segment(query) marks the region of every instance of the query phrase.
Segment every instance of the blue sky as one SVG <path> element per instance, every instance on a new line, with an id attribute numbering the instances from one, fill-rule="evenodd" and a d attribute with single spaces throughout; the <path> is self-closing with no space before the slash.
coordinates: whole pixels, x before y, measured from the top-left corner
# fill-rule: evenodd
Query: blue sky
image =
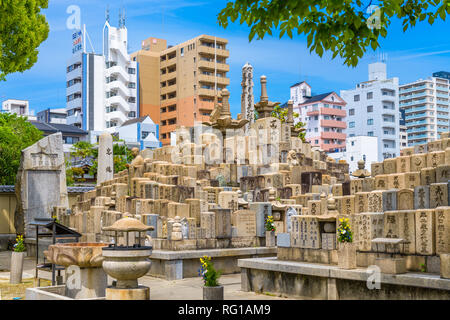
<path id="1" fill-rule="evenodd" d="M 102 42 L 101 38 L 106 6 L 109 4 L 112 25 L 117 25 L 119 8 L 123 5 L 127 11 L 127 23 L 130 52 L 138 50 L 142 40 L 151 36 L 167 39 L 169 44 L 175 45 L 201 34 L 207 34 L 227 38 L 229 42 L 230 57 L 228 61 L 231 67 L 228 75 L 232 81 L 229 87 L 231 94 L 231 110 L 234 116 L 240 112 L 241 76 L 241 68 L 247 61 L 254 66 L 254 73 L 256 102 L 260 93 L 259 76 L 267 75 L 269 100 L 283 102 L 289 100 L 289 87 L 296 82 L 306 80 L 312 87 L 313 93 L 319 94 L 326 92 L 352 88 L 359 82 L 367 80 L 367 64 L 376 61 L 378 52 L 387 53 L 388 77 L 398 76 L 401 84 L 427 77 L 436 71 L 450 71 L 450 18 L 445 22 L 439 22 L 430 27 L 426 22 L 403 34 L 400 21 L 396 21 L 390 26 L 387 38 L 381 41 L 381 50 L 374 52 L 370 49 L 356 68 L 344 66 L 341 59 L 331 60 L 328 53 L 322 58 L 310 53 L 306 46 L 306 37 L 298 36 L 293 39 L 267 36 L 264 40 L 248 42 L 249 28 L 235 23 L 224 29 L 218 25 L 216 17 L 218 13 L 226 4 L 227 0 L 133 0 L 111 1 L 89 0 L 50 0 L 48 9 L 44 11 L 50 26 L 49 38 L 41 45 L 38 62 L 27 72 L 9 75 L 6 82 L 0 82 L 0 101 L 10 98 L 29 100 L 31 109 L 37 112 L 43 109 L 65 107 L 65 75 L 66 61 L 71 55 L 71 31 L 66 28 L 67 7 L 74 4 L 81 8 L 81 22 L 86 25 L 96 51 L 100 53 Z"/>

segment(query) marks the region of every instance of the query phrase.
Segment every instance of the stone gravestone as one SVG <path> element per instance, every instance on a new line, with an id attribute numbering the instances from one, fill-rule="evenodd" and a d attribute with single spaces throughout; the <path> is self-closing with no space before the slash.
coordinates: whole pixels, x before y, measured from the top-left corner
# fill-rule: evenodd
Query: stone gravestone
<path id="1" fill-rule="evenodd" d="M 272 215 L 272 207 L 271 203 L 261 202 L 254 202 L 249 204 L 249 209 L 254 211 L 256 214 L 256 235 L 259 237 L 264 237 L 265 235 L 265 221 L 267 217 Z"/>
<path id="2" fill-rule="evenodd" d="M 235 219 L 236 219 L 237 236 L 240 237 L 252 237 L 256 236 L 256 215 L 254 211 L 248 210 L 239 210 L 241 211 L 237 211 Z"/>
<path id="3" fill-rule="evenodd" d="M 416 218 L 415 216 L 416 224 L 416 253 L 420 255 L 434 255 L 436 250 L 435 241 L 435 215 L 433 209 L 422 209 L 416 211 Z"/>
<path id="4" fill-rule="evenodd" d="M 294 215 L 298 215 L 297 211 L 292 207 L 288 207 L 286 211 L 286 231 L 288 234 L 291 230 L 291 217 Z"/>
<path id="5" fill-rule="evenodd" d="M 397 190 L 390 190 L 388 191 L 384 191 L 383 194 L 383 211 L 393 211 L 397 210 Z"/>
<path id="6" fill-rule="evenodd" d="M 434 208 L 442 206 L 448 206 L 448 183 L 436 183 L 430 185 L 430 208 Z"/>
<path id="7" fill-rule="evenodd" d="M 113 157 L 113 148 L 112 137 L 110 133 L 104 132 L 99 138 L 98 160 L 97 181 L 97 187 L 103 182 L 113 179 L 114 168 Z"/>
<path id="8" fill-rule="evenodd" d="M 22 151 L 20 164 L 16 179 L 16 184 L 15 188 L 18 205 L 15 214 L 15 226 L 17 234 L 25 234 L 25 237 L 35 237 L 35 228 L 28 225 L 36 218 L 51 218 L 53 207 L 63 207 L 68 208 L 68 199 L 66 183 L 66 177 L 62 135 L 61 133 L 55 133 L 44 138 Z"/>
<path id="9" fill-rule="evenodd" d="M 414 189 L 414 208 L 417 209 L 426 209 L 430 207 L 430 186 L 419 186 Z"/>
<path id="10" fill-rule="evenodd" d="M 450 253 L 450 207 L 438 207 L 435 212 L 435 218 L 436 228 L 435 226 L 436 233 L 435 238 L 436 236 L 436 254 L 445 254 Z"/>

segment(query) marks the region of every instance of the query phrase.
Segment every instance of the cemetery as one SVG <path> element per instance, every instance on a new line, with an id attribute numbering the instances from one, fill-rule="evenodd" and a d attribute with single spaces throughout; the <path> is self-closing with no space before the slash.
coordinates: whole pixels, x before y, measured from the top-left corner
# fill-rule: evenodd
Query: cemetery
<path id="1" fill-rule="evenodd" d="M 134 159 L 123 172 L 113 173 L 112 136 L 105 132 L 99 139 L 97 187 L 79 195 L 69 205 L 60 133 L 50 135 L 23 151 L 15 190 L 18 201 L 14 221 L 17 232 L 23 234 L 28 256 L 45 257 L 52 265 L 53 277 L 59 281 L 51 286 L 27 289 L 27 299 L 66 299 L 149 300 L 151 288 L 139 284 L 138 279 L 146 275 L 172 280 L 197 277 L 200 258 L 208 256 L 223 274 L 241 273 L 241 291 L 279 294 L 304 299 L 342 300 L 349 299 L 450 299 L 450 137 L 444 133 L 440 139 L 420 147 L 402 149 L 402 156 L 371 164 L 370 173 L 363 160 L 359 162 L 359 169 L 350 176 L 348 163 L 337 162 L 301 139 L 294 126 L 292 100 L 288 104 L 288 115 L 285 122 L 271 115 L 277 103 L 268 100 L 267 79 L 263 76 L 261 80 L 261 94 L 259 103 L 247 105 L 245 114 L 257 114 L 257 118 L 231 117 L 228 90 L 221 90 L 221 104 L 216 101 L 210 121 L 187 128 L 179 127 L 176 131 L 176 145 L 152 150 L 134 150 Z M 82 283 L 76 290 L 67 285 L 71 274 L 76 268 Z M 53 230 L 53 237 L 38 239 L 44 225 Z M 65 281 L 55 274 L 59 270 L 65 270 Z M 112 286 L 107 285 L 107 275 L 114 279 Z M 78 239 L 73 242 L 67 234 Z"/>

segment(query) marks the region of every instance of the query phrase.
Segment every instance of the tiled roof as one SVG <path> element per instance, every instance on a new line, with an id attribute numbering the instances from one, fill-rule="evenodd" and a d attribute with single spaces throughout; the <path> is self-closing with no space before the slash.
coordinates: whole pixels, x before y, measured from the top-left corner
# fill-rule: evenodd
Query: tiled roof
<path id="1" fill-rule="evenodd" d="M 81 187 L 67 187 L 68 194 L 69 193 L 84 193 L 95 189 L 95 187 L 93 186 L 85 186 Z M 0 185 L 0 193 L 14 193 L 15 191 L 15 186 L 13 185 Z"/>
<path id="2" fill-rule="evenodd" d="M 136 118 L 125 121 L 121 126 L 124 126 L 136 123 L 138 122 L 141 123 L 145 120 L 147 116 L 143 116 L 143 117 Z"/>
<path id="3" fill-rule="evenodd" d="M 62 124 L 49 123 L 45 123 L 37 121 L 31 121 L 29 122 L 35 126 L 35 127 L 41 131 L 48 133 L 53 133 L 60 132 L 64 134 L 70 133 L 75 134 L 87 135 L 89 133 L 88 132 L 77 127 L 72 125 Z"/>
<path id="4" fill-rule="evenodd" d="M 329 92 L 324 94 L 316 95 L 311 97 L 307 100 L 302 103 L 303 104 L 308 104 L 314 102 L 316 102 L 320 101 L 324 99 L 331 94 L 335 92 Z"/>

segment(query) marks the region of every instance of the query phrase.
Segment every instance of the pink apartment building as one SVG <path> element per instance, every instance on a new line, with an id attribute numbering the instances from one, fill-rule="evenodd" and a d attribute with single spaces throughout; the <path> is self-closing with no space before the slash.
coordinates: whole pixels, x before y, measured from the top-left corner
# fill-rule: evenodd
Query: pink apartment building
<path id="1" fill-rule="evenodd" d="M 346 111 L 345 109 L 346 103 L 337 93 L 332 92 L 311 96 L 311 87 L 304 81 L 291 86 L 291 98 L 294 102 L 294 111 L 300 114 L 299 120 L 306 123 L 306 140 L 310 142 L 313 147 L 318 147 L 327 152 L 340 152 L 345 150 L 346 146 L 346 136 L 345 129 L 348 127 L 345 120 L 346 116 Z"/>

